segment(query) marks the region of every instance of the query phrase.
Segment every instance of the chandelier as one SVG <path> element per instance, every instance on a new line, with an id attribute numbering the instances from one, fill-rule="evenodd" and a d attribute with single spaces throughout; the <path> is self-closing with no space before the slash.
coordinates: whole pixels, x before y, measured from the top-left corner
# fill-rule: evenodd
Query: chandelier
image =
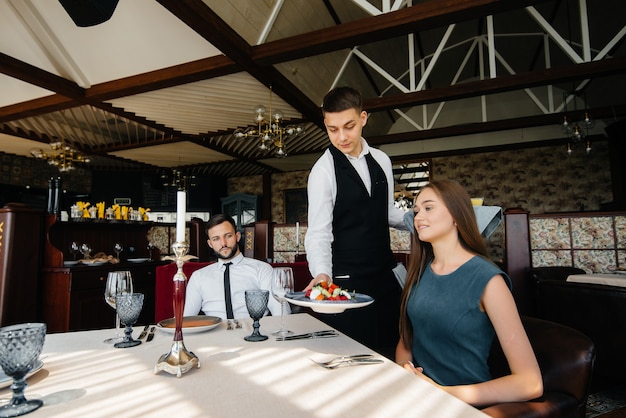
<path id="1" fill-rule="evenodd" d="M 56 141 L 49 144 L 52 150 L 57 152 L 48 154 L 41 149 L 35 149 L 31 150 L 31 154 L 36 158 L 46 160 L 48 164 L 57 167 L 60 172 L 69 172 L 75 169 L 74 163 L 89 163 L 90 159 L 84 156 L 74 149 L 62 141 Z"/>
<path id="2" fill-rule="evenodd" d="M 237 129 L 232 133 L 236 139 L 243 139 L 250 138 L 259 140 L 258 148 L 264 151 L 274 148 L 274 153 L 276 157 L 286 157 L 285 140 L 296 136 L 304 132 L 300 126 L 296 126 L 290 125 L 283 127 L 283 115 L 281 111 L 272 108 L 272 85 L 270 87 L 269 113 L 263 105 L 256 105 L 254 119 L 256 126 L 243 129 Z"/>
<path id="3" fill-rule="evenodd" d="M 191 174 L 187 174 L 180 170 L 174 169 L 170 171 L 162 171 L 158 174 L 161 181 L 162 186 L 167 187 L 173 186 L 178 190 L 188 190 L 188 187 L 193 187 L 197 186 L 197 179 L 195 175 Z"/>
<path id="4" fill-rule="evenodd" d="M 588 155 L 591 150 L 590 140 L 588 138 L 589 130 L 594 128 L 596 122 L 591 120 L 586 105 L 586 96 L 584 92 L 576 91 L 572 92 L 564 92 L 563 95 L 564 114 L 563 118 L 562 129 L 567 138 L 567 154 L 572 155 L 572 145 L 585 142 L 585 150 Z M 573 110 L 571 120 L 568 119 L 568 111 L 567 107 L 568 101 L 573 101 Z M 578 112 L 577 99 L 580 99 L 583 103 L 584 112 Z M 579 121 L 574 119 L 584 115 Z"/>

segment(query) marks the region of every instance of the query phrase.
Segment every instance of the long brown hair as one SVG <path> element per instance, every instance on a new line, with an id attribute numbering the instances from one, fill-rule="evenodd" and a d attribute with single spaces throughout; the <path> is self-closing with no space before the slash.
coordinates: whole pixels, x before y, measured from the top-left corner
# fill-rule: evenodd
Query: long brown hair
<path id="1" fill-rule="evenodd" d="M 458 231 L 458 238 L 462 246 L 467 250 L 488 259 L 486 245 L 478 229 L 475 215 L 469 194 L 458 182 L 450 180 L 435 180 L 426 185 L 422 190 L 429 188 L 439 196 L 454 220 Z M 407 314 L 407 308 L 409 296 L 413 287 L 417 286 L 426 266 L 434 257 L 433 249 L 431 243 L 420 240 L 414 228 L 412 235 L 412 250 L 408 265 L 406 281 L 402 292 L 399 330 L 401 338 L 407 348 L 411 347 L 413 332 L 410 319 Z"/>

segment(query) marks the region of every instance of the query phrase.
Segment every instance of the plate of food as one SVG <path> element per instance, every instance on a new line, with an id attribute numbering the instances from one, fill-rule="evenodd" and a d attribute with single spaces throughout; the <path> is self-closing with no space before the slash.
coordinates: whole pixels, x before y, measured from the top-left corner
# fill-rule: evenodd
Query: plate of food
<path id="1" fill-rule="evenodd" d="M 183 322 L 182 327 L 183 333 L 196 333 L 210 330 L 218 326 L 222 320 L 220 317 L 201 315 L 191 316 L 183 317 Z M 174 333 L 176 325 L 174 317 L 157 322 L 157 328 L 166 332 Z"/>
<path id="2" fill-rule="evenodd" d="M 0 389 L 8 387 L 13 383 L 13 378 L 4 374 L 3 370 L 0 367 Z M 43 365 L 43 361 L 39 359 L 35 362 L 34 366 L 28 374 L 27 372 L 26 378 L 30 377 L 42 369 Z"/>
<path id="3" fill-rule="evenodd" d="M 328 284 L 322 281 L 307 292 L 295 292 L 286 294 L 286 300 L 295 305 L 311 308 L 314 312 L 328 314 L 342 313 L 347 309 L 353 309 L 367 306 L 375 301 L 372 297 L 361 293 L 351 292 L 341 288 L 335 284 Z"/>

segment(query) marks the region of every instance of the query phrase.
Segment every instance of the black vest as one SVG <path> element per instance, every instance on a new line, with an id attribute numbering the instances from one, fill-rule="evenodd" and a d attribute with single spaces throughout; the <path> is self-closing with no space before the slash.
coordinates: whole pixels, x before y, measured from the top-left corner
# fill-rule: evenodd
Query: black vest
<path id="1" fill-rule="evenodd" d="M 391 270 L 395 264 L 390 245 L 388 214 L 388 185 L 384 171 L 369 153 L 365 155 L 371 179 L 371 197 L 359 175 L 346 156 L 331 145 L 330 150 L 334 160 L 335 174 L 337 185 L 337 195 L 333 215 L 333 231 L 334 239 L 332 247 L 333 276 L 349 275 L 353 278 L 376 279 L 379 273 Z"/>

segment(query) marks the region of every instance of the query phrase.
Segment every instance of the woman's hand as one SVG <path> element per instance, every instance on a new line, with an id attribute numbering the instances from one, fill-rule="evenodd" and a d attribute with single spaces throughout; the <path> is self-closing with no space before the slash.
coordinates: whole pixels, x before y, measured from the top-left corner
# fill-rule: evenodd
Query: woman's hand
<path id="1" fill-rule="evenodd" d="M 402 364 L 403 368 L 426 381 L 436 386 L 441 387 L 429 377 L 424 374 L 423 372 L 423 368 L 418 366 L 419 367 L 415 367 L 413 363 L 409 361 Z"/>
<path id="2" fill-rule="evenodd" d="M 326 274 L 321 273 L 323 274 L 319 274 L 314 278 L 312 279 L 308 285 L 304 290 L 305 292 L 311 289 L 317 284 L 323 281 L 325 281 L 328 283 L 332 283 L 332 279 Z"/>

